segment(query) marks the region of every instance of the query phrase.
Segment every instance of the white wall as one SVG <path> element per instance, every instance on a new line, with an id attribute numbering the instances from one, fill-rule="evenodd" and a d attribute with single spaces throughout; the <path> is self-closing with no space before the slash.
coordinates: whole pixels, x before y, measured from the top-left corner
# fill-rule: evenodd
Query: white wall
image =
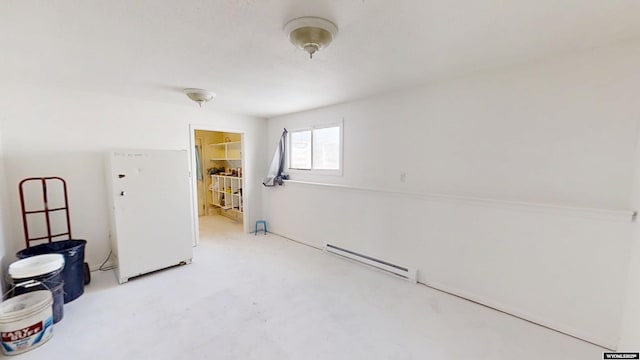
<path id="1" fill-rule="evenodd" d="M 420 268 L 420 280 L 614 348 L 618 344 L 631 229 L 630 202 L 638 112 L 636 90 L 640 85 L 640 75 L 635 69 L 640 59 L 637 43 L 555 61 L 534 64 L 435 83 L 431 85 L 321 109 L 269 119 L 269 148 L 272 152 L 283 127 L 290 129 L 344 119 L 344 177 L 292 174 L 292 179 L 386 190 L 364 191 L 288 183 L 281 189 L 264 189 L 265 215 L 272 231 L 317 246 L 331 240 L 359 251 Z M 553 204 L 568 208 L 546 207 L 423 196 L 414 194 L 440 194 L 542 204 Z M 406 182 L 400 182 L 400 172 L 406 172 Z M 604 262 L 611 258 L 619 260 L 615 265 Z M 593 208 L 597 210 L 577 210 L 569 207 Z"/>
<path id="2" fill-rule="evenodd" d="M 625 351 L 640 351 L 640 222 L 636 221 L 633 226 L 632 248 L 627 283 L 627 290 L 626 305 L 624 309 L 620 344 L 619 349 Z M 635 174 L 632 201 L 634 209 L 640 209 L 640 142 L 636 149 L 636 153 Z"/>
<path id="3" fill-rule="evenodd" d="M 184 106 L 167 104 L 53 88 L 7 88 L 0 88 L 1 107 L 5 118 L 2 131 L 7 187 L 9 191 L 8 208 L 11 216 L 12 234 L 9 246 L 12 252 L 24 247 L 17 193 L 17 183 L 25 177 L 58 176 L 65 178 L 68 185 L 73 237 L 87 239 L 87 259 L 91 266 L 99 265 L 109 253 L 107 204 L 103 157 L 106 149 L 113 148 L 170 149 L 189 149 L 190 124 L 206 126 L 219 126 L 223 129 L 245 133 L 246 171 L 246 193 L 252 204 L 248 221 L 261 217 L 261 197 L 260 182 L 263 175 L 266 161 L 264 153 L 266 120 L 255 118 L 215 112 L 215 102 L 199 107 L 185 98 Z M 184 96 L 178 92 L 175 96 Z"/>
<path id="4" fill-rule="evenodd" d="M 636 352 L 640 350 L 640 227 L 637 222 L 634 226 L 633 247 L 631 254 L 631 258 L 627 286 L 626 306 L 623 315 L 623 323 L 620 342 L 619 349 L 623 351 L 634 351 Z"/>
<path id="5" fill-rule="evenodd" d="M 439 83 L 405 92 L 395 93 L 317 110 L 269 119 L 269 149 L 274 149 L 283 127 L 294 129 L 308 124 L 334 122 L 345 118 L 344 177 L 295 176 L 299 179 L 420 192 L 439 193 L 599 208 L 624 209 L 629 208 L 637 110 L 634 90 L 640 81 L 640 74 L 633 70 L 633 64 L 640 56 L 637 46 L 624 49 L 612 49 L 559 62 L 517 68 Z M 399 181 L 400 172 L 407 172 L 406 184 Z"/>
<path id="6" fill-rule="evenodd" d="M 13 254 L 9 252 L 10 236 L 8 222 L 7 217 L 8 219 L 7 195 L 6 191 L 5 178 L 6 173 L 4 167 L 4 154 L 2 144 L 2 118 L 0 114 L 0 279 L 5 279 L 5 269 L 9 262 L 13 259 Z M 4 294 L 5 285 L 5 281 L 0 281 L 1 288 Z"/>

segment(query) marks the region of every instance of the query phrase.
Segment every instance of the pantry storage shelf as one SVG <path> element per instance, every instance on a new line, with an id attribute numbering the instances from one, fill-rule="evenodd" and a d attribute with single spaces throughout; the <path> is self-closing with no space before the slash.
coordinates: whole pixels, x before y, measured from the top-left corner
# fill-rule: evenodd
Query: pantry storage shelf
<path id="1" fill-rule="evenodd" d="M 211 175 L 212 183 L 212 200 L 214 205 L 226 210 L 233 210 L 242 213 L 243 211 L 242 186 L 242 178 L 235 176 Z"/>

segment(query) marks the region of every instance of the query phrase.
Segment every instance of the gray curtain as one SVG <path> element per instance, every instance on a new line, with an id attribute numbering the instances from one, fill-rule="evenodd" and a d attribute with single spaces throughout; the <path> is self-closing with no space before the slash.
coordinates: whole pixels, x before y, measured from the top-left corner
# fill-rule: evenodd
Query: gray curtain
<path id="1" fill-rule="evenodd" d="M 271 162 L 266 176 L 263 182 L 263 186 L 268 186 L 283 185 L 283 180 L 285 179 L 284 172 L 284 168 L 286 149 L 286 139 L 288 131 L 284 129 L 277 148 L 274 154 L 273 158 Z"/>

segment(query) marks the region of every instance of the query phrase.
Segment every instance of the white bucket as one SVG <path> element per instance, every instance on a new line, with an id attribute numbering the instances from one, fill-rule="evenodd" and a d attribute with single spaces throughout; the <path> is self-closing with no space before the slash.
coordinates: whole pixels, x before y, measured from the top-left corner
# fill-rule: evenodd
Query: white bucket
<path id="1" fill-rule="evenodd" d="M 16 261 L 10 264 L 8 270 L 11 282 L 14 286 L 12 293 L 16 295 L 34 291 L 47 289 L 51 291 L 53 296 L 53 307 L 54 323 L 61 321 L 64 315 L 64 281 L 62 272 L 65 265 L 65 260 L 63 254 L 45 254 L 30 257 Z"/>
<path id="2" fill-rule="evenodd" d="M 8 274 L 14 279 L 21 279 L 30 278 L 63 270 L 65 263 L 64 256 L 60 254 L 44 254 L 22 259 L 14 262 L 9 265 Z"/>
<path id="3" fill-rule="evenodd" d="M 45 290 L 41 290 L 16 296 L 1 303 L 0 304 L 0 329 L 2 352 L 7 355 L 16 355 L 30 350 L 41 345 L 50 339 L 53 334 L 53 318 L 52 307 L 53 299 L 50 291 Z"/>

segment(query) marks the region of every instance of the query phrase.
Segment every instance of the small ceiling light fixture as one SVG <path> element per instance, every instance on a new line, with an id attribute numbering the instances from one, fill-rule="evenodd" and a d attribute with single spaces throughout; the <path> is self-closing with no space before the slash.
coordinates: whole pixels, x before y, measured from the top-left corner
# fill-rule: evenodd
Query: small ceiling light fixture
<path id="1" fill-rule="evenodd" d="M 198 103 L 200 107 L 205 103 L 215 98 L 216 94 L 210 91 L 202 89 L 192 88 L 187 88 L 183 90 L 186 95 L 192 100 Z"/>
<path id="2" fill-rule="evenodd" d="M 323 18 L 307 16 L 293 19 L 286 23 L 284 29 L 290 40 L 295 46 L 309 53 L 310 59 L 318 51 L 328 46 L 336 36 L 338 32 L 337 26 L 330 21 Z"/>

